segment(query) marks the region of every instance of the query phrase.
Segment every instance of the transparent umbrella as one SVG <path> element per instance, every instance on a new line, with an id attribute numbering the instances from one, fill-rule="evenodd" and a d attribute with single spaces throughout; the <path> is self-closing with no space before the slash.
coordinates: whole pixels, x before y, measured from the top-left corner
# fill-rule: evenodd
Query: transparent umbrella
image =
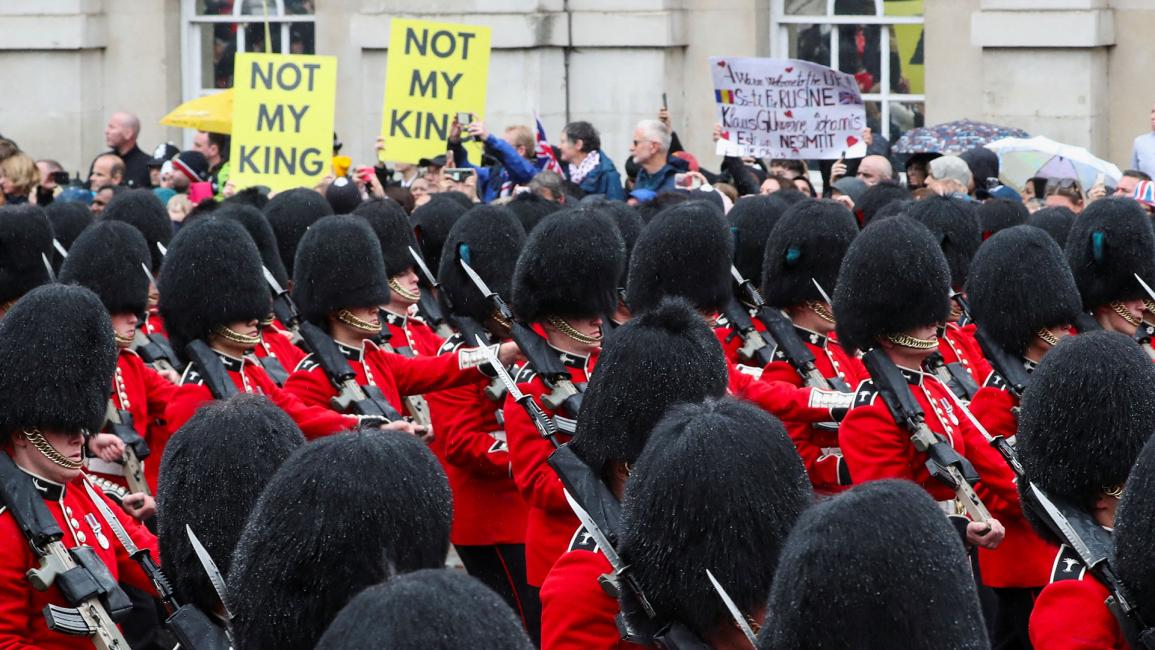
<path id="1" fill-rule="evenodd" d="M 1022 188 L 1028 179 L 1033 177 L 1054 178 L 1076 178 L 1084 191 L 1093 186 L 1100 175 L 1111 184 L 1117 183 L 1123 174 L 1117 166 L 1093 155 L 1085 148 L 1063 144 L 1042 136 L 1027 139 L 1008 138 L 989 143 L 986 147 L 997 153 L 1000 161 L 1000 179 L 1005 184 L 1015 188 Z"/>

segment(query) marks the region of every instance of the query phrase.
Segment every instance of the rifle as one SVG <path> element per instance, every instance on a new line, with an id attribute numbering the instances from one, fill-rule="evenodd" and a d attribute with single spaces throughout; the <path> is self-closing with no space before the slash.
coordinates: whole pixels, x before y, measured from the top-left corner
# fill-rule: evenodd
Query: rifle
<path id="1" fill-rule="evenodd" d="M 924 367 L 942 383 L 950 388 L 952 392 L 964 395 L 968 402 L 973 399 L 979 388 L 967 370 L 958 362 L 947 363 L 940 352 L 936 350 L 928 356 L 924 362 Z M 940 328 L 940 339 L 944 336 Z"/>
<path id="2" fill-rule="evenodd" d="M 20 470 L 6 453 L 0 453 L 0 501 L 6 506 L 40 563 L 39 567 L 31 569 L 25 574 L 33 588 L 43 592 L 55 584 L 71 607 L 61 607 L 50 603 L 43 611 L 48 629 L 65 634 L 90 637 L 97 650 L 128 650 L 129 646 L 113 620 L 128 613 L 132 606 L 127 596 L 119 587 L 108 568 L 91 547 L 84 546 L 68 549 L 62 544 L 63 532 L 45 504 L 31 477 Z"/>
<path id="3" fill-rule="evenodd" d="M 203 341 L 199 339 L 195 339 L 187 344 L 185 351 L 190 363 L 198 370 L 204 384 L 210 391 L 214 399 L 222 400 L 238 394 L 239 390 L 228 375 L 227 371 L 217 354 Z"/>
<path id="4" fill-rule="evenodd" d="M 338 393 L 330 400 L 333 409 L 343 413 L 350 413 L 378 420 L 384 423 L 400 420 L 402 416 L 392 406 L 376 386 L 362 386 L 356 382 L 356 374 L 332 338 L 317 326 L 307 321 L 302 321 L 299 330 L 306 345 L 312 353 Z"/>
<path id="5" fill-rule="evenodd" d="M 132 347 L 133 351 L 137 353 L 145 363 L 152 365 L 156 369 L 162 371 L 170 371 L 179 373 L 175 356 L 168 342 L 163 336 L 146 334 L 143 330 L 143 324 L 135 331 Z"/>
<path id="6" fill-rule="evenodd" d="M 1021 399 L 1030 381 L 1030 376 L 1026 369 L 1021 362 L 1015 359 L 1001 346 L 992 340 L 989 334 L 980 326 L 976 331 L 976 340 L 988 361 L 1007 386 L 1007 390 L 1018 399 Z"/>
<path id="7" fill-rule="evenodd" d="M 418 310 L 421 315 L 435 330 L 442 339 L 449 339 L 453 333 L 450 328 L 445 312 L 437 297 L 440 285 L 421 256 L 411 245 L 408 249 L 419 271 L 418 280 L 422 290 L 418 302 Z"/>
<path id="8" fill-rule="evenodd" d="M 527 413 L 541 437 L 552 443 L 555 448 L 561 447 L 556 438 L 557 428 L 556 423 L 540 408 L 530 395 L 522 393 L 513 379 L 505 368 L 495 356 L 482 336 L 478 335 L 475 339 L 482 353 L 496 373 L 498 378 L 504 385 L 509 394 Z"/>
<path id="9" fill-rule="evenodd" d="M 118 437 L 125 445 L 123 460 L 125 478 L 130 492 L 142 492 L 147 495 L 151 494 L 149 487 L 143 475 L 143 465 L 141 461 L 150 455 L 150 450 L 146 441 L 138 434 L 133 425 L 132 413 L 117 409 L 111 398 L 107 402 L 106 417 L 106 428 L 108 432 Z"/>
<path id="10" fill-rule="evenodd" d="M 426 427 L 431 426 L 431 417 L 428 404 L 422 395 L 411 395 L 401 397 L 411 421 L 417 424 Z M 401 353 L 388 342 L 393 338 L 387 327 L 383 325 L 378 344 L 382 350 L 411 358 L 417 355 L 409 348 L 405 348 L 408 354 Z M 382 322 L 386 319 L 386 312 L 383 308 L 379 310 Z"/>
<path id="11" fill-rule="evenodd" d="M 465 255 L 458 261 L 475 286 L 491 304 L 496 315 L 502 322 L 509 324 L 511 337 L 517 344 L 528 363 L 541 378 L 550 392 L 542 396 L 542 402 L 551 410 L 564 412 L 568 416 L 576 419 L 580 410 L 582 391 L 573 383 L 568 370 L 544 338 L 529 327 L 515 318 L 511 310 L 499 294 L 490 290 L 483 280 L 469 264 Z M 499 332 L 494 332 L 495 336 L 500 336 Z"/>
<path id="12" fill-rule="evenodd" d="M 274 293 L 274 297 L 272 305 L 273 312 L 276 317 L 288 330 L 291 342 L 295 345 L 299 345 L 301 340 L 298 330 L 301 320 L 298 308 L 291 296 L 279 283 L 268 268 L 262 265 L 263 274 L 267 283 Z"/>
<path id="13" fill-rule="evenodd" d="M 132 560 L 136 562 L 153 584 L 169 616 L 165 623 L 178 639 L 182 648 L 190 650 L 228 650 L 231 644 L 225 631 L 211 622 L 204 612 L 192 605 L 179 605 L 167 578 L 157 564 L 152 560 L 149 550 L 137 547 L 120 522 L 88 482 L 84 484 L 91 500 L 97 507 L 103 518 Z"/>
<path id="14" fill-rule="evenodd" d="M 930 430 L 925 423 L 925 414 L 915 399 L 904 376 L 881 348 L 874 348 L 864 355 L 863 361 L 874 382 L 876 388 L 897 424 L 909 431 L 914 449 L 927 455 L 925 466 L 932 477 L 953 489 L 972 520 L 978 522 L 988 522 L 992 517 L 971 485 L 980 479 L 973 466 L 941 437 Z"/>

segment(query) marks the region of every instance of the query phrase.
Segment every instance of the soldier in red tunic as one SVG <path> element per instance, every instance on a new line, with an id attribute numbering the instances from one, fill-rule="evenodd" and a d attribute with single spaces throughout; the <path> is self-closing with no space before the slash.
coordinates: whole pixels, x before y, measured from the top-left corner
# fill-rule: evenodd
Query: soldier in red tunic
<path id="1" fill-rule="evenodd" d="M 38 286 L 52 282 L 45 260 L 51 260 L 53 253 L 53 234 L 48 219 L 40 208 L 30 205 L 0 206 L 0 246 L 5 252 L 0 258 L 0 319 L 22 295 Z"/>
<path id="2" fill-rule="evenodd" d="M 44 502 L 0 503 L 0 569 L 0 648 L 91 649 L 89 636 L 69 636 L 49 629 L 43 612 L 48 604 L 69 608 L 81 603 L 69 602 L 59 587 L 62 578 L 57 574 L 45 590 L 34 589 L 27 571 L 40 568 L 44 539 L 27 540 L 10 509 L 25 506 L 43 511 L 64 535 L 59 540 L 67 550 L 86 547 L 91 560 L 107 569 L 110 583 L 98 583 L 105 592 L 101 608 L 116 619 L 132 606 L 115 583 L 122 582 L 153 594 L 153 586 L 113 532 L 113 525 L 122 527 L 137 546 L 156 554 L 156 537 L 105 497 L 83 473 L 82 452 L 85 432 L 98 430 L 105 416 L 109 389 L 118 358 L 111 321 L 101 301 L 87 289 L 52 285 L 33 290 L 16 303 L 0 323 L 0 361 L 9 371 L 0 374 L 0 439 L 6 464 L 14 463 L 12 481 L 27 481 Z M 111 620 L 106 633 L 120 635 Z M 10 494 L 17 484 L 9 483 L 4 490 Z"/>
<path id="3" fill-rule="evenodd" d="M 1151 626 L 1155 620 L 1155 575 L 1152 571 L 1152 546 L 1155 542 L 1155 501 L 1155 444 L 1148 441 L 1140 455 L 1127 480 L 1125 489 L 1118 506 L 1115 522 L 1113 566 L 1131 601 L 1137 605 L 1138 613 L 1146 625 Z M 1097 599 L 1096 603 L 1099 609 L 1093 610 L 1090 604 L 1080 610 L 1099 620 L 1110 618 L 1110 612 L 1104 612 L 1104 599 Z M 1105 631 L 1110 625 L 1101 624 L 1099 629 Z"/>
<path id="4" fill-rule="evenodd" d="M 790 205 L 782 198 L 772 195 L 754 195 L 741 197 L 727 215 L 734 237 L 734 266 L 744 278 L 757 283 L 763 276 L 763 264 L 767 239 L 781 217 Z M 720 337 L 728 360 L 733 364 L 760 365 L 753 359 L 740 358 L 739 351 L 743 345 L 743 339 L 732 323 L 719 318 L 719 327 L 725 331 L 725 337 Z M 740 302 L 740 298 L 737 294 L 734 298 L 737 308 L 750 311 L 751 307 Z M 766 327 L 755 318 L 752 323 L 757 330 L 764 332 Z M 768 335 L 762 334 L 764 340 Z"/>

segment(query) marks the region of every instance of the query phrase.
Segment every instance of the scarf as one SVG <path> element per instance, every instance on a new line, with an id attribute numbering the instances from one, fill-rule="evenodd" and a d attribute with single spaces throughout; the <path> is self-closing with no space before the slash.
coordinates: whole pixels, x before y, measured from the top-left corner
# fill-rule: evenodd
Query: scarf
<path id="1" fill-rule="evenodd" d="M 579 184 L 595 169 L 600 165 L 600 153 L 596 150 L 589 153 L 583 161 L 578 165 L 569 164 L 570 179 L 573 183 Z"/>

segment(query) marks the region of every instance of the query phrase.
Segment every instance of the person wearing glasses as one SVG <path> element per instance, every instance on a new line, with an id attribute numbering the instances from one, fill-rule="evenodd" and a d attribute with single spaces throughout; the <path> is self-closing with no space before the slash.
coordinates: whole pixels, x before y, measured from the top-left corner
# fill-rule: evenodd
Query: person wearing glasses
<path id="1" fill-rule="evenodd" d="M 634 190 L 647 190 L 658 193 L 675 188 L 675 174 L 685 170 L 674 166 L 668 155 L 671 141 L 671 132 L 668 126 L 658 120 L 643 120 L 636 126 L 630 151 L 634 163 L 639 166 L 634 186 Z"/>
<path id="2" fill-rule="evenodd" d="M 1059 178 L 1057 179 L 1050 179 L 1047 183 L 1045 195 L 1045 207 L 1065 207 L 1078 214 L 1084 210 L 1084 196 L 1077 180 L 1072 178 Z"/>

